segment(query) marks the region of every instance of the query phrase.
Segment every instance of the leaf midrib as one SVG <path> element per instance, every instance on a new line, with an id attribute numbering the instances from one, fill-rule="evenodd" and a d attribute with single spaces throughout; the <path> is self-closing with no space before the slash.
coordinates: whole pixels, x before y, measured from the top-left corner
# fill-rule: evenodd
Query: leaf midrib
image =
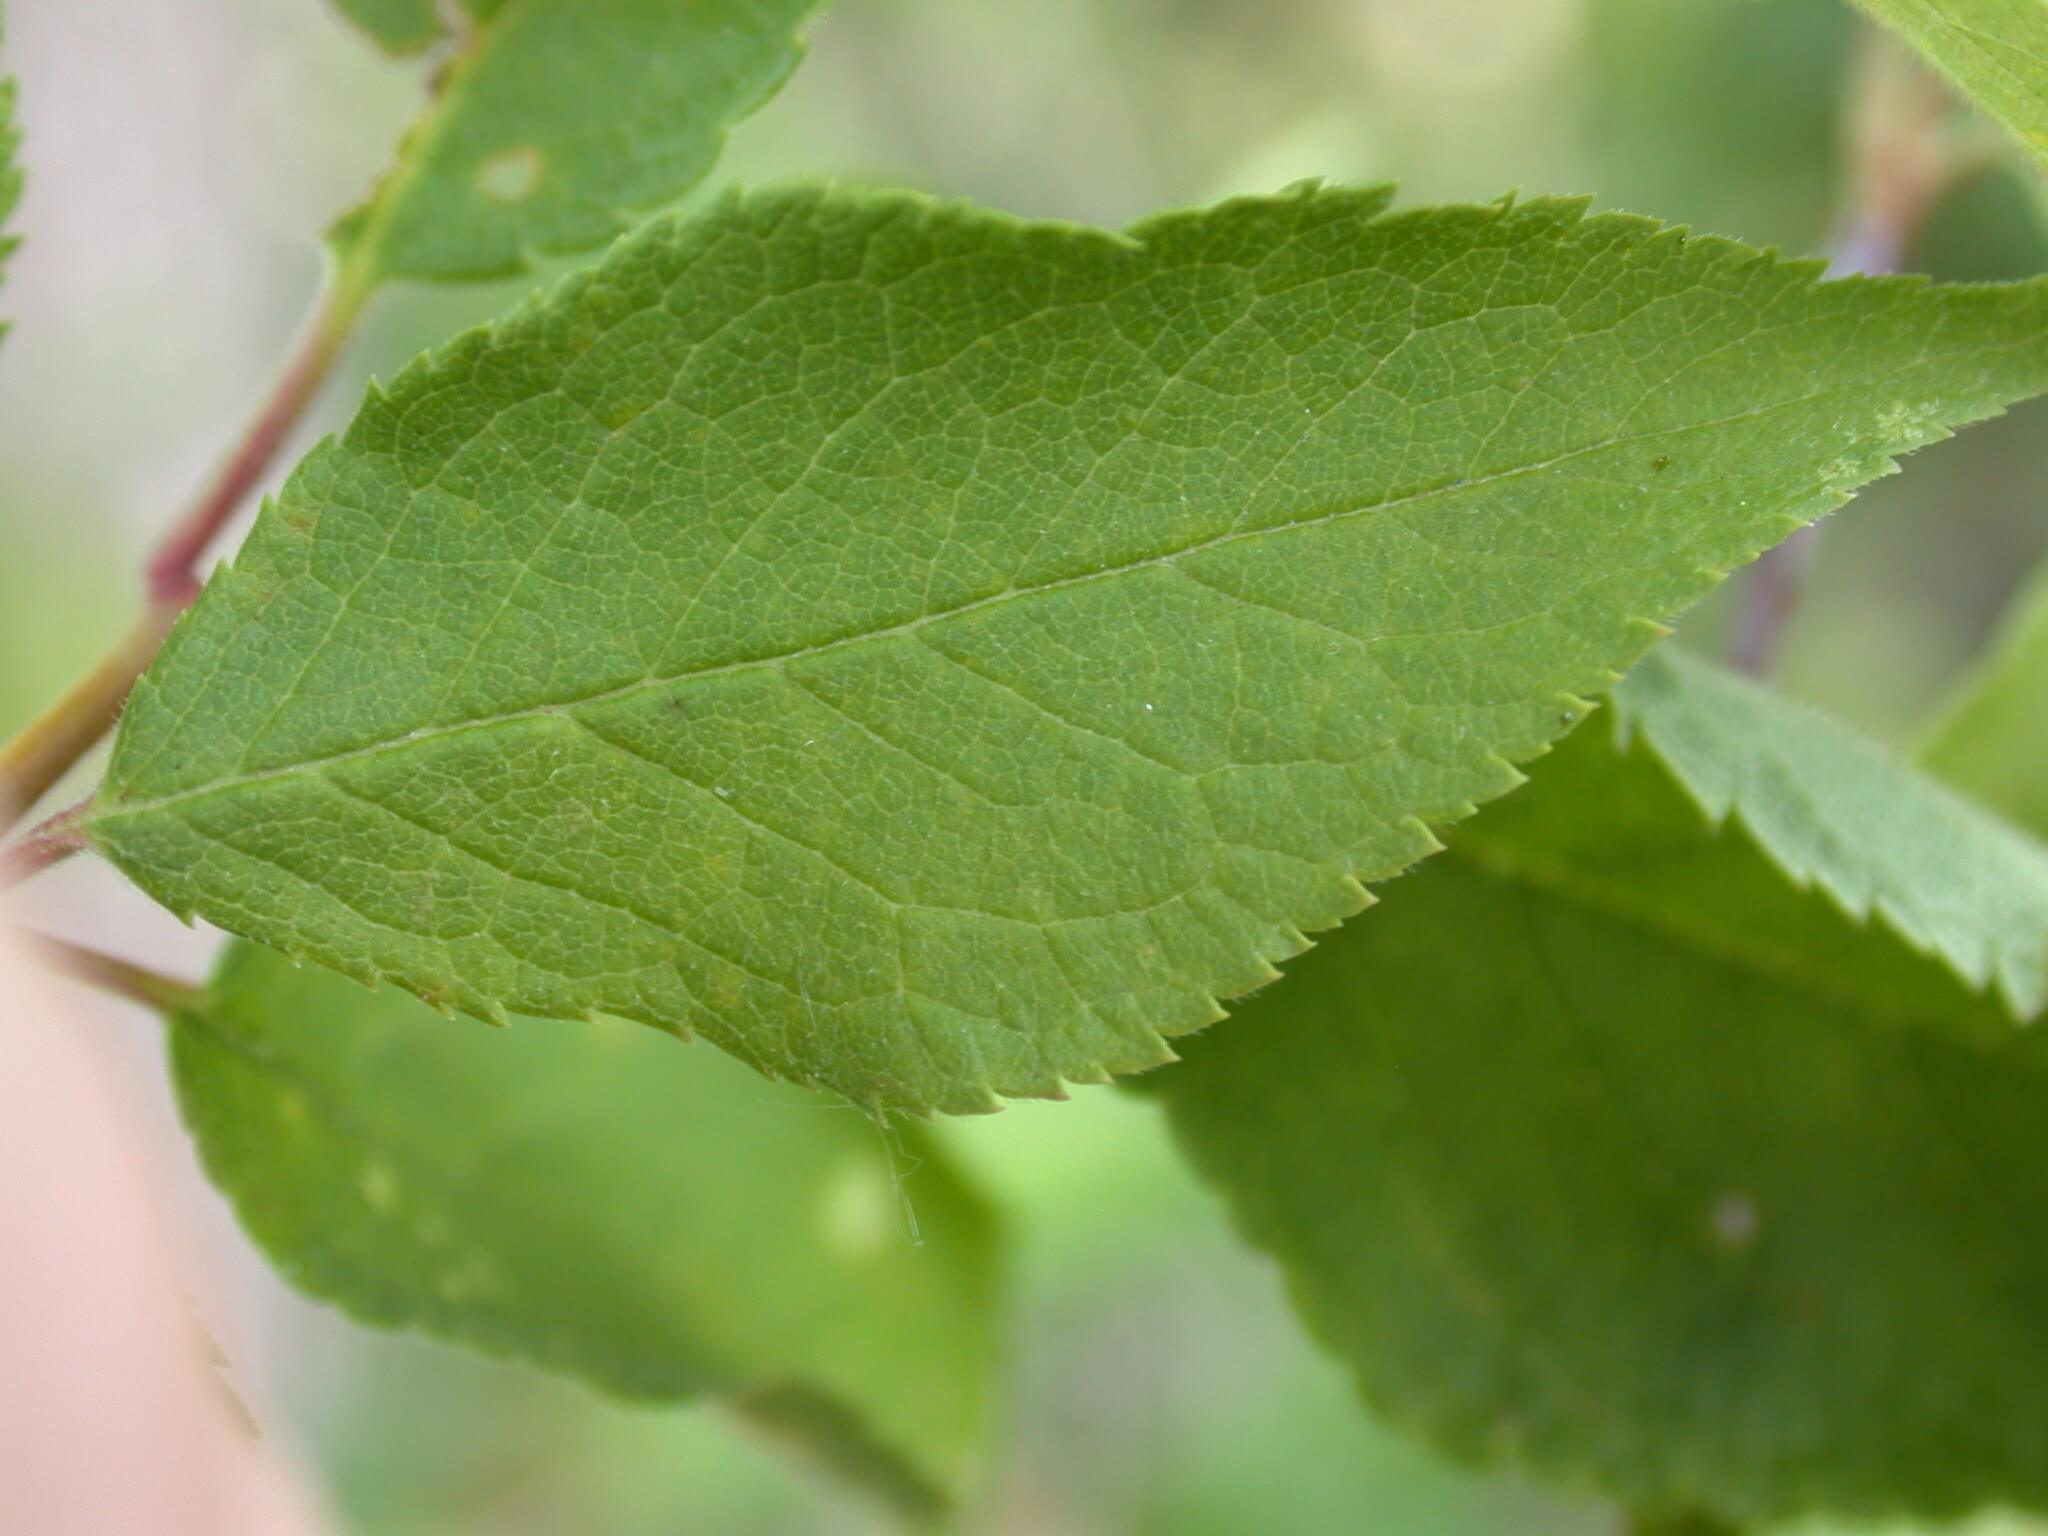
<path id="1" fill-rule="evenodd" d="M 1155 568 L 1172 569 L 1180 560 L 1234 544 L 1277 537 L 1492 486 L 1621 447 L 1715 429 L 1813 403 L 1844 391 L 1832 388 L 1772 402 L 1720 417 L 1644 432 L 1614 435 L 1543 459 L 1269 527 L 1229 530 L 1163 553 L 1002 592 L 880 627 L 852 632 L 786 652 L 739 659 L 665 675 L 645 677 L 611 689 L 419 729 L 338 752 L 304 758 L 270 769 L 226 775 L 159 796 L 125 799 L 115 790 L 78 821 L 79 828 L 165 809 L 197 799 L 271 782 L 336 765 L 369 759 L 445 737 L 567 713 L 690 682 L 780 667 L 865 644 L 899 638 L 988 609 Z M 1408 637 L 1391 634 L 1357 638 L 1371 644 Z M 1430 636 L 1451 636 L 1456 630 L 1426 631 Z"/>

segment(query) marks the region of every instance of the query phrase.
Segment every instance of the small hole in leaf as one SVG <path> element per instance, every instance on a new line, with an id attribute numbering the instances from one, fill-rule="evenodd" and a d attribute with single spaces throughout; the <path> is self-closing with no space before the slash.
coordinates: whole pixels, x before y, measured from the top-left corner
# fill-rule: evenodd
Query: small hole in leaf
<path id="1" fill-rule="evenodd" d="M 538 188 L 546 164 L 540 151 L 530 146 L 521 146 L 489 156 L 479 166 L 476 177 L 477 188 L 487 197 L 500 203 L 517 203 L 526 200 Z"/>

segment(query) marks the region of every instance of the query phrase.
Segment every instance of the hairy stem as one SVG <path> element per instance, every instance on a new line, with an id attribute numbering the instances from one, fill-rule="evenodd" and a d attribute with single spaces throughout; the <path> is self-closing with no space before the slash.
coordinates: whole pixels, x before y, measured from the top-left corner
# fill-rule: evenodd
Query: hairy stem
<path id="1" fill-rule="evenodd" d="M 108 654 L 0 750 L 0 827 L 12 824 L 36 804 L 111 728 L 134 682 L 151 661 L 180 610 L 152 603 Z"/>
<path id="2" fill-rule="evenodd" d="M 165 1015 L 197 1006 L 205 996 L 204 988 L 68 941 L 33 933 L 21 936 L 30 953 L 52 971 Z"/>
<path id="3" fill-rule="evenodd" d="M 78 682 L 0 749 L 0 829 L 15 823 L 112 728 L 134 684 L 149 665 L 179 615 L 198 593 L 200 564 L 209 546 L 262 477 L 320 389 L 360 315 L 368 292 L 359 282 L 334 281 L 299 346 L 222 466 L 190 508 L 167 530 L 146 564 L 144 611 L 121 641 Z"/>

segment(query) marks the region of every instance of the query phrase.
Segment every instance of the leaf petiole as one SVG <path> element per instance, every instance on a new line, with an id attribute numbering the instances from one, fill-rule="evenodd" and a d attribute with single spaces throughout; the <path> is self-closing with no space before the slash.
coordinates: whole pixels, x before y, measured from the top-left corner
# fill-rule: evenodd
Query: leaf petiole
<path id="1" fill-rule="evenodd" d="M 90 671 L 0 749 L 0 829 L 15 823 L 111 729 L 136 681 L 152 662 L 173 624 L 199 591 L 198 565 L 210 544 L 262 477 L 320 389 L 362 313 L 369 289 L 344 275 L 333 281 L 302 341 L 222 467 L 195 502 L 164 535 L 146 564 L 144 610 L 129 631 Z"/>
<path id="2" fill-rule="evenodd" d="M 197 1007 L 205 997 L 205 988 L 71 942 L 35 932 L 21 935 L 28 950 L 51 971 L 167 1016 Z"/>
<path id="3" fill-rule="evenodd" d="M 40 822 L 23 836 L 0 851 L 0 891 L 16 885 L 84 850 L 88 843 L 74 824 L 91 803 L 89 798 Z"/>
<path id="4" fill-rule="evenodd" d="M 117 644 L 96 665 L 0 749 L 0 827 L 13 824 L 49 791 L 112 727 L 136 678 L 146 669 L 182 608 L 151 602 Z"/>

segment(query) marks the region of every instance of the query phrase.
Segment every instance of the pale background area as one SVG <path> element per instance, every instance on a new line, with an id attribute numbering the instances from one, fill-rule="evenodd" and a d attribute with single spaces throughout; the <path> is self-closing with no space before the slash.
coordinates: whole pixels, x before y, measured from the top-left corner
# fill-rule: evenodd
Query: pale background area
<path id="1" fill-rule="evenodd" d="M 1833 0 L 841 0 L 790 89 L 737 136 L 721 177 L 814 173 L 905 182 L 1038 214 L 1106 222 L 1298 178 L 1403 179 L 1408 201 L 1599 188 L 1605 201 L 1804 252 L 1821 248 L 1834 212 L 1833 114 L 1851 23 Z M 318 231 L 368 185 L 419 98 L 417 69 L 381 60 L 312 0 L 9 0 L 4 68 L 20 76 L 28 188 L 14 225 L 27 238 L 0 290 L 0 548 L 0 728 L 11 728 L 124 624 L 148 534 L 194 488 L 280 358 L 319 279 Z M 1340 1371 L 1300 1339 L 1269 1267 L 1238 1249 L 1214 1203 L 1180 1170 L 1148 1108 L 1086 1090 L 1069 1106 L 1020 1108 L 951 1132 L 1011 1214 L 1022 1252 L 1011 1434 L 994 1531 L 1041 1533 L 1605 1533 L 1598 1508 L 1455 1472 L 1367 1423 Z M 403 1338 L 368 1334 L 294 1298 L 261 1265 L 201 1179 L 170 1109 L 152 1020 L 81 994 L 70 1000 L 138 1131 L 166 1213 L 194 1261 L 193 1301 L 270 1445 L 322 1490 L 339 1530 L 384 1536 L 879 1530 L 863 1510 L 756 1448 L 712 1408 L 623 1412 L 572 1386 Z M 1831 535 L 1787 658 L 1788 685 L 1897 736 L 1980 642 L 2013 586 L 2048 547 L 2048 414 L 2036 408 L 1981 430 L 1878 488 Z M 1995 170 L 1962 187 L 1927 230 L 1916 259 L 1952 277 L 2048 270 L 2048 247 L 2017 179 Z M 46 924 L 193 976 L 215 940 L 183 929 L 97 868 L 65 867 L 38 888 Z M 363 382 L 523 291 L 512 286 L 389 295 L 321 405 L 320 430 L 340 424 Z M 1688 633 L 1711 646 L 1720 615 L 1711 609 Z"/>

